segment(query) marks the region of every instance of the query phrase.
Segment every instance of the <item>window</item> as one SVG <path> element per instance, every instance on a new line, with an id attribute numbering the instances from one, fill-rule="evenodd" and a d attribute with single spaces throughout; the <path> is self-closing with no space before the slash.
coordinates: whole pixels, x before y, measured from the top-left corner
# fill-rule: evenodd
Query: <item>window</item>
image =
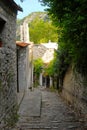
<path id="1" fill-rule="evenodd" d="M 5 22 L 1 17 L 0 20 L 0 34 L 2 32 Z"/>
<path id="2" fill-rule="evenodd" d="M 2 35 L 1 34 L 3 30 L 5 22 L 5 20 L 3 20 L 0 16 L 0 46 L 1 48 L 3 43 L 2 40 Z"/>

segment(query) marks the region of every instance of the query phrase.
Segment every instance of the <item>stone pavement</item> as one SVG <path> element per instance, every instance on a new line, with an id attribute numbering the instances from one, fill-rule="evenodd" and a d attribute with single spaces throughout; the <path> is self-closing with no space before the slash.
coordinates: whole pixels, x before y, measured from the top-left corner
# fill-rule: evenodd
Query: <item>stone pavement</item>
<path id="1" fill-rule="evenodd" d="M 34 91 L 29 90 L 26 92 L 25 93 L 23 100 L 20 106 L 19 113 L 20 117 L 26 116 L 30 116 L 31 118 L 31 116 L 36 117 L 40 117 L 41 107 L 41 94 L 40 90 L 36 89 L 34 89 Z M 19 98 L 22 98 L 23 97 L 23 93 L 21 97 L 20 95 Z"/>
<path id="2" fill-rule="evenodd" d="M 87 130 L 87 129 L 85 126 L 83 129 L 83 122 L 82 124 L 76 116 L 75 117 L 74 111 L 69 108 L 60 97 L 57 92 L 52 92 L 49 90 L 45 88 L 38 88 L 40 89 L 35 89 L 32 91 L 29 90 L 27 93 L 26 92 L 24 98 L 20 107 L 19 113 L 20 117 L 18 122 L 14 130 Z"/>

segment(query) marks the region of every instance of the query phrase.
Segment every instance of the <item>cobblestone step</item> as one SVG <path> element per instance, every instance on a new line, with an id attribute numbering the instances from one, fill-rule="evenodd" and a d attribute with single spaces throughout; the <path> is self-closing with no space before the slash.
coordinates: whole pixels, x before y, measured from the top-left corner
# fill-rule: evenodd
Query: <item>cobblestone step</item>
<path id="1" fill-rule="evenodd" d="M 49 123 L 45 122 L 42 122 L 36 121 L 37 122 L 33 121 L 29 123 L 20 123 L 19 127 L 20 125 L 20 129 L 21 128 L 24 130 L 25 130 L 26 127 L 26 130 L 29 129 L 27 130 L 34 129 L 36 130 L 37 128 L 38 130 L 43 129 L 51 129 L 49 130 L 53 129 L 62 130 L 70 130 L 74 129 L 75 130 L 75 129 L 80 127 L 80 126 L 79 122 L 71 122 L 73 123 L 69 122 L 63 122 L 53 121 Z M 66 128 L 67 129 L 65 129 L 65 128 Z"/>
<path id="2" fill-rule="evenodd" d="M 30 95 L 26 95 L 21 106 L 19 114 L 20 114 L 20 117 L 18 122 L 15 128 L 13 129 L 16 130 L 87 130 L 87 128 L 85 129 L 85 126 L 83 129 L 83 125 L 75 115 L 74 113 L 75 112 L 68 108 L 68 107 L 61 99 L 58 95 L 58 94 L 50 92 L 45 90 L 40 92 L 40 90 L 38 91 L 34 90 L 34 92 L 30 93 L 28 94 Z M 37 112 L 40 113 L 38 117 L 37 115 Z M 38 95 L 39 92 L 39 95 L 41 92 L 42 96 Z M 30 112 L 33 116 L 32 116 L 28 113 Z M 34 106 L 34 110 L 33 108 Z M 36 98 L 38 99 L 35 99 Z M 39 102 L 40 101 L 42 102 Z M 40 105 L 37 105 L 38 104 Z M 36 107 L 37 106 L 39 107 Z"/>

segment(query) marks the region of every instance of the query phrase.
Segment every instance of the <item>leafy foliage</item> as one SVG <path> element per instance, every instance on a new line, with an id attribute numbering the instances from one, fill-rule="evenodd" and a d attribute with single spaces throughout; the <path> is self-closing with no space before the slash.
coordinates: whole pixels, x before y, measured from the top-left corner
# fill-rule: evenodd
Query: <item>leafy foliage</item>
<path id="1" fill-rule="evenodd" d="M 54 66 L 54 60 L 50 61 L 50 63 L 46 66 L 45 66 L 44 70 L 46 75 L 52 76 L 54 73 L 54 69 L 53 64 Z"/>
<path id="2" fill-rule="evenodd" d="M 39 77 L 40 74 L 42 70 L 43 64 L 43 62 L 41 58 L 39 58 L 35 60 L 34 63 L 34 70 L 37 77 Z"/>
<path id="3" fill-rule="evenodd" d="M 87 12 L 87 0 L 72 0 L 74 1 L 66 0 L 42 0 L 41 3 L 48 6 L 49 15 L 50 13 L 52 17 L 55 22 L 55 24 L 61 28 L 59 31 L 61 31 L 60 34 L 59 44 L 59 48 L 60 54 L 58 54 L 59 62 L 58 60 L 59 64 L 61 60 L 61 64 L 62 62 L 61 55 L 62 57 L 65 53 L 67 56 L 67 60 L 65 55 L 63 61 L 63 62 L 67 61 L 67 63 L 69 62 L 73 63 L 76 70 L 83 75 L 87 75 L 87 59 L 86 61 L 87 55 Z M 64 51 L 63 49 L 64 47 Z"/>
<path id="4" fill-rule="evenodd" d="M 53 25 L 51 21 L 45 20 L 45 21 L 41 19 L 37 18 L 31 22 L 30 25 L 30 40 L 34 42 L 35 44 L 40 43 L 47 43 L 50 39 L 52 42 L 56 42 L 58 38 L 57 32 L 57 28 Z"/>

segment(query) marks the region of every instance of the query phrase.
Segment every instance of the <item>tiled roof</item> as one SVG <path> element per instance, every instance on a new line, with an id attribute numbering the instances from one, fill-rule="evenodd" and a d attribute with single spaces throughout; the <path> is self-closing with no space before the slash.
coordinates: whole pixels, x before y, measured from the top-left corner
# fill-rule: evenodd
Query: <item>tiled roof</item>
<path id="1" fill-rule="evenodd" d="M 21 47 L 25 47 L 31 44 L 32 43 L 27 43 L 19 41 L 16 41 L 16 45 L 20 46 Z"/>

